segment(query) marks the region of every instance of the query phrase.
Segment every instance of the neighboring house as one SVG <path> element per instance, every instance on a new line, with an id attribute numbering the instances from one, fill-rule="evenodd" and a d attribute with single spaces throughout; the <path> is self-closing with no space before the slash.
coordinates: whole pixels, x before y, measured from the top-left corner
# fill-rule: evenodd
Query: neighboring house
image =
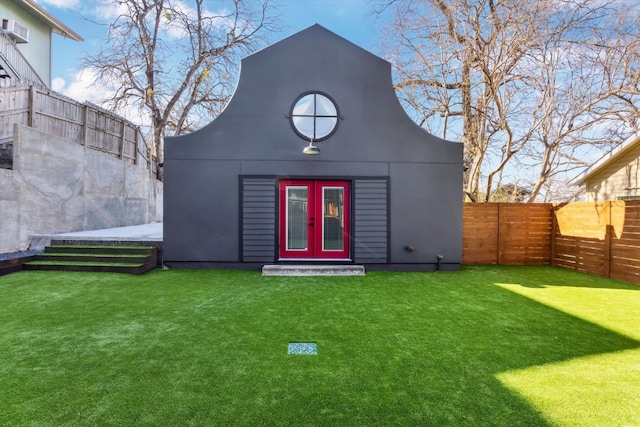
<path id="1" fill-rule="evenodd" d="M 592 165 L 570 182 L 574 185 L 584 186 L 586 191 L 586 201 L 629 200 L 640 200 L 640 132 L 630 137 L 621 144 Z"/>
<path id="2" fill-rule="evenodd" d="M 33 85 L 47 88 L 51 86 L 52 42 L 53 32 L 77 41 L 84 40 L 80 36 L 41 7 L 32 0 L 1 0 L 0 9 L 0 87 Z"/>
<path id="3" fill-rule="evenodd" d="M 458 269 L 462 258 L 462 216 L 463 144 L 441 140 L 416 125 L 402 108 L 392 87 L 391 64 L 316 24 L 243 60 L 239 84 L 228 106 L 213 122 L 191 134 L 166 138 L 164 169 L 164 262 L 170 267 L 204 268 L 211 267 L 255 268 L 266 263 L 364 263 L 368 268 L 414 270 Z"/>

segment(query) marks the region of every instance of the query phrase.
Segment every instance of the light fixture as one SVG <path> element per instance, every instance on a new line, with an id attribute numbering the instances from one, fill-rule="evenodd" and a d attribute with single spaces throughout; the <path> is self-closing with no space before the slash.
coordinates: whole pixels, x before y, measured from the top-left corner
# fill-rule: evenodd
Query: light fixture
<path id="1" fill-rule="evenodd" d="M 303 154 L 312 155 L 316 155 L 320 153 L 320 151 L 318 147 L 314 145 L 313 144 L 313 139 L 311 139 L 310 142 L 310 144 L 303 149 Z"/>

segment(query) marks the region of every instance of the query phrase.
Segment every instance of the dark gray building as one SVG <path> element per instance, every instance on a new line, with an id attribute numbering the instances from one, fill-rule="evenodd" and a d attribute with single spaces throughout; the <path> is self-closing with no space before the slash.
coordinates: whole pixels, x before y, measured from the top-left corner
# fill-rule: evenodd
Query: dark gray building
<path id="1" fill-rule="evenodd" d="M 171 267 L 256 267 L 271 263 L 321 262 L 365 264 L 367 268 L 415 270 L 458 269 L 462 254 L 462 214 L 463 144 L 441 140 L 425 132 L 406 115 L 393 90 L 390 64 L 320 26 L 315 25 L 244 59 L 236 92 L 226 109 L 212 122 L 195 133 L 166 139 L 164 170 L 164 262 Z"/>

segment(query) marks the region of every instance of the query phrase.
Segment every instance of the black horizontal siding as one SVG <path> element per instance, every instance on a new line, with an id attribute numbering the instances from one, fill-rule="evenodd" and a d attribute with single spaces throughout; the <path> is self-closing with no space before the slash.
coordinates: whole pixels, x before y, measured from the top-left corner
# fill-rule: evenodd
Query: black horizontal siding
<path id="1" fill-rule="evenodd" d="M 247 262 L 274 262 L 276 234 L 276 195 L 275 188 L 276 182 L 274 178 L 247 178 L 242 178 L 242 261 Z"/>
<path id="2" fill-rule="evenodd" d="M 388 204 L 388 179 L 355 179 L 354 184 L 354 205 L 353 209 L 354 243 L 354 261 L 358 263 L 387 263 L 389 242 L 388 235 L 389 219 Z"/>

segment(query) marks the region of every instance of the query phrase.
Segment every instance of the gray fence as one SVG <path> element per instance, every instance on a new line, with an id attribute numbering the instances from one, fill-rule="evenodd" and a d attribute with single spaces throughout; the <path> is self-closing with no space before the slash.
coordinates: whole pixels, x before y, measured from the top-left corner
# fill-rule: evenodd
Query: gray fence
<path id="1" fill-rule="evenodd" d="M 10 139 L 13 134 L 13 124 L 21 124 L 110 155 L 132 164 L 145 165 L 155 173 L 157 168 L 139 128 L 130 122 L 90 103 L 81 103 L 56 93 L 31 86 L 23 87 L 0 88 L 0 141 Z"/>

